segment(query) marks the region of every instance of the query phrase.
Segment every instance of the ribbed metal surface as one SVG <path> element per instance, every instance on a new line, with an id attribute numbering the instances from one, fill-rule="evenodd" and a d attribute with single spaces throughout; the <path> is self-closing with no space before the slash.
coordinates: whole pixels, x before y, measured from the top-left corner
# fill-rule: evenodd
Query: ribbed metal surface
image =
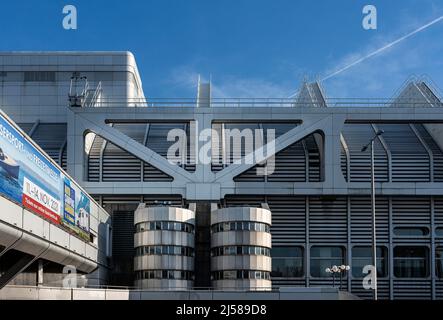
<path id="1" fill-rule="evenodd" d="M 268 204 L 272 213 L 272 228 L 271 226 L 272 242 L 273 245 L 290 245 L 296 243 L 304 243 L 306 238 L 306 197 L 303 196 L 299 197 L 282 197 L 272 196 L 267 199 Z"/>
<path id="2" fill-rule="evenodd" d="M 186 140 L 186 163 L 179 165 L 189 171 L 195 171 L 195 164 L 191 160 L 190 143 L 190 127 L 189 123 L 116 123 L 113 124 L 114 128 L 138 142 L 145 145 L 155 152 L 166 158 L 167 156 L 168 150 L 176 141 L 168 141 L 168 134 L 173 130 L 183 130 L 186 134 L 187 139 Z M 145 173 L 145 179 L 151 174 L 155 181 L 155 173 L 148 170 Z"/>
<path id="3" fill-rule="evenodd" d="M 408 124 L 381 124 L 377 126 L 384 131 L 383 138 L 387 144 L 392 156 L 392 182 L 430 181 L 430 161 L 428 153 Z"/>
<path id="4" fill-rule="evenodd" d="M 363 279 L 353 279 L 351 282 L 351 293 L 352 293 L 363 299 L 372 300 L 373 298 L 373 290 L 368 290 L 363 287 Z M 378 278 L 377 281 L 377 294 L 379 300 L 388 300 L 390 297 L 390 284 L 388 279 Z"/>
<path id="5" fill-rule="evenodd" d="M 433 159 L 433 166 L 434 182 L 443 182 L 443 153 L 437 144 L 423 124 L 414 124 L 413 126 L 415 127 L 430 150 L 431 150 Z"/>
<path id="6" fill-rule="evenodd" d="M 88 181 L 95 182 L 99 182 L 101 177 L 101 181 L 106 182 L 126 182 L 149 181 L 173 181 L 172 177 L 166 174 L 149 164 L 140 160 L 126 151 L 96 135 L 92 144 L 88 157 Z M 100 173 L 100 167 L 102 172 Z"/>
<path id="7" fill-rule="evenodd" d="M 335 242 L 346 242 L 348 238 L 347 229 L 347 201 L 346 197 L 310 197 L 309 202 L 309 234 L 311 243 L 316 242 L 332 241 Z"/>
<path id="8" fill-rule="evenodd" d="M 350 197 L 351 223 L 351 241 L 357 243 L 368 243 L 372 241 L 372 221 L 371 202 L 370 197 Z M 389 241 L 389 203 L 387 198 L 377 197 L 376 200 L 376 221 L 377 241 L 385 243 Z"/>
<path id="9" fill-rule="evenodd" d="M 348 149 L 350 158 L 349 172 L 347 172 L 347 159 L 342 145 L 342 154 L 341 161 L 343 173 L 349 182 L 357 182 L 370 181 L 370 160 L 370 150 L 363 152 L 361 152 L 362 147 L 368 143 L 375 133 L 374 130 L 370 124 L 345 124 L 342 133 Z M 388 160 L 386 152 L 379 140 L 376 140 L 374 145 L 375 161 L 375 175 L 376 181 L 388 181 Z"/>
<path id="10" fill-rule="evenodd" d="M 272 226 L 271 231 L 273 245 L 300 245 L 305 248 L 313 244 L 329 245 L 333 243 L 345 247 L 345 263 L 352 264 L 352 252 L 349 246 L 370 246 L 371 241 L 371 213 L 370 198 L 366 196 L 328 197 L 304 196 L 231 196 L 224 198 L 224 206 L 240 206 L 244 205 L 257 206 L 264 202 L 268 203 L 272 213 Z M 393 232 L 395 227 L 424 228 L 431 229 L 433 219 L 435 228 L 443 228 L 443 197 L 434 197 L 434 216 L 432 220 L 432 204 L 430 196 L 404 196 L 386 197 L 378 196 L 376 200 L 377 224 L 377 240 L 379 245 L 384 245 L 387 251 L 387 277 L 379 278 L 378 295 L 380 299 L 388 299 L 392 297 L 396 299 L 432 299 L 432 281 L 427 278 L 396 278 L 391 272 L 390 266 L 394 266 L 394 251 L 390 251 L 398 246 L 415 247 L 430 247 L 432 243 L 431 238 L 431 233 L 421 236 L 408 235 L 404 236 L 398 235 Z M 298 286 L 332 286 L 332 278 L 316 278 L 309 275 L 309 270 L 304 270 L 305 276 L 301 278 L 273 278 L 273 287 L 293 285 Z M 372 299 L 372 291 L 363 289 L 362 279 L 354 277 L 349 273 L 347 277 L 352 282 L 348 285 L 351 292 L 365 299 Z M 443 281 L 437 278 L 435 282 L 436 299 L 443 299 Z M 436 236 L 435 247 L 443 247 L 443 237 Z M 431 271 L 431 264 L 436 262 L 432 256 L 427 261 L 427 268 Z M 343 289 L 348 289 L 347 279 L 343 279 Z M 306 238 L 306 224 L 309 224 L 309 239 Z M 339 285 L 339 277 L 334 284 Z M 310 213 L 305 216 L 308 207 Z M 393 286 L 389 286 L 392 280 Z"/>
<path id="11" fill-rule="evenodd" d="M 400 300 L 429 300 L 432 298 L 431 281 L 429 280 L 415 280 L 411 279 L 403 280 L 395 279 L 393 286 L 394 286 L 393 290 L 394 294 L 393 298 Z"/>

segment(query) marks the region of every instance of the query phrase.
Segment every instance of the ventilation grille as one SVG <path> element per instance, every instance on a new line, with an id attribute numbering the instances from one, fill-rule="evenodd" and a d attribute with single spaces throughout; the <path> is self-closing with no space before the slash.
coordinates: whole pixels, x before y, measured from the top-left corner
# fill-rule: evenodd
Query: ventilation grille
<path id="1" fill-rule="evenodd" d="M 366 290 L 363 286 L 363 284 L 362 279 L 353 279 L 351 282 L 351 293 L 363 299 L 373 300 L 373 290 Z M 382 279 L 378 278 L 377 281 L 377 293 L 378 299 L 383 300 L 389 300 L 390 298 L 389 284 L 389 280 Z"/>
<path id="2" fill-rule="evenodd" d="M 272 228 L 271 226 L 272 242 L 273 245 L 279 245 L 299 243 L 305 243 L 306 237 L 306 197 L 285 197 L 269 196 L 267 200 L 269 206 L 272 213 Z"/>
<path id="3" fill-rule="evenodd" d="M 399 300 L 428 300 L 432 299 L 431 288 L 431 280 L 415 280 L 409 279 L 407 280 L 394 280 L 394 299 Z"/>
<path id="4" fill-rule="evenodd" d="M 426 144 L 431 151 L 433 156 L 434 182 L 443 182 L 443 153 L 429 133 L 423 124 L 413 124 Z"/>
<path id="5" fill-rule="evenodd" d="M 136 157 L 126 151 L 96 135 L 92 144 L 92 146 L 88 156 L 88 181 L 95 182 L 100 182 L 100 170 L 101 152 L 102 154 L 102 182 L 128 182 L 151 181 L 173 181 L 172 177 L 164 173 L 151 165 L 140 160 Z"/>
<path id="6" fill-rule="evenodd" d="M 423 182 L 430 181 L 430 162 L 428 153 L 408 124 L 382 124 L 378 127 L 384 131 L 383 137 L 386 142 L 391 153 L 392 161 L 392 182 Z"/>
<path id="7" fill-rule="evenodd" d="M 366 243 L 371 242 L 372 238 L 372 218 L 371 201 L 370 197 L 350 197 L 351 221 L 351 242 Z M 389 242 L 389 203 L 387 198 L 376 197 L 376 223 L 377 241 L 382 242 Z"/>
<path id="8" fill-rule="evenodd" d="M 347 202 L 345 197 L 310 197 L 309 204 L 309 229 L 310 241 L 311 243 L 329 241 L 337 243 L 340 242 L 347 242 L 348 237 L 347 234 Z"/>
<path id="9" fill-rule="evenodd" d="M 371 173 L 371 153 L 369 147 L 365 152 L 361 152 L 362 147 L 367 144 L 374 135 L 374 130 L 370 124 L 345 124 L 342 134 L 347 145 L 350 155 L 350 173 L 347 173 L 347 160 L 345 152 L 342 145 L 341 165 L 343 173 L 347 180 L 351 182 L 363 182 L 370 181 Z M 374 143 L 375 177 L 376 182 L 388 181 L 388 160 L 386 152 L 378 139 Z"/>

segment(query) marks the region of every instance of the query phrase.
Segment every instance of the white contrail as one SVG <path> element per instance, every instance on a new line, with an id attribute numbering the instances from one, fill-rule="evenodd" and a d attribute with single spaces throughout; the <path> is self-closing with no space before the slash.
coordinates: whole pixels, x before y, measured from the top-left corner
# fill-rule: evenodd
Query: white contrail
<path id="1" fill-rule="evenodd" d="M 325 81 L 339 74 L 360 63 L 382 52 L 387 49 L 388 49 L 402 41 L 414 35 L 419 32 L 424 30 L 442 20 L 443 20 L 443 15 L 439 17 L 426 24 L 411 32 L 392 42 L 357 60 L 326 76 L 319 81 Z M 290 98 L 294 97 L 298 92 L 296 92 L 290 96 Z"/>

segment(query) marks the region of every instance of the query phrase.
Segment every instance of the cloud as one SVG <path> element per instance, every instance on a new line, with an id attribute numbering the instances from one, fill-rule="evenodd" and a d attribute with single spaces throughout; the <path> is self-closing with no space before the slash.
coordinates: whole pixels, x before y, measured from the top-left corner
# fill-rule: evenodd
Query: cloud
<path id="1" fill-rule="evenodd" d="M 222 75 L 219 77 L 209 77 L 205 75 L 201 75 L 201 80 L 206 82 L 211 81 L 212 85 L 212 96 L 215 98 L 273 98 L 273 97 L 278 98 L 284 97 L 291 88 L 290 86 L 272 82 L 271 81 L 259 78 L 246 78 L 230 75 Z M 181 66 L 173 70 L 167 82 L 171 85 L 171 89 L 179 89 L 184 91 L 192 96 L 196 95 L 197 91 L 196 87 L 198 82 L 199 72 L 192 66 Z"/>

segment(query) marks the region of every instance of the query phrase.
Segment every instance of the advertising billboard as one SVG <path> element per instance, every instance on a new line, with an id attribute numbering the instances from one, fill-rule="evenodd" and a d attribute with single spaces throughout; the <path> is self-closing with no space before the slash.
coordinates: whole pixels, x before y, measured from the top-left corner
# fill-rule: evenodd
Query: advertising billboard
<path id="1" fill-rule="evenodd" d="M 89 226 L 90 204 L 89 197 L 80 190 L 78 186 L 59 169 L 41 152 L 30 143 L 4 116 L 0 113 L 0 195 L 5 197 L 21 205 L 28 210 L 49 220 L 53 223 L 66 226 L 79 235 L 89 239 Z"/>

